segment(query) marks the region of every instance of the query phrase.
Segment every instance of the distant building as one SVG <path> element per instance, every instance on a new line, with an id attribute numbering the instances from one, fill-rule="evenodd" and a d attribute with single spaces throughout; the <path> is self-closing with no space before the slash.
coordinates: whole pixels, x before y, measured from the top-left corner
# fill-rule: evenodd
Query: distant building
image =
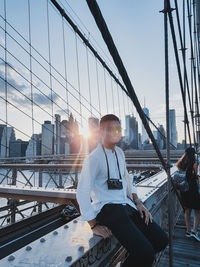
<path id="1" fill-rule="evenodd" d="M 142 149 L 142 144 L 141 137 L 141 133 L 139 133 L 138 136 L 138 149 Z"/>
<path id="2" fill-rule="evenodd" d="M 70 126 L 69 121 L 65 120 L 64 119 L 61 123 L 61 128 L 60 145 L 60 154 L 69 155 L 70 151 Z"/>
<path id="3" fill-rule="evenodd" d="M 33 134 L 30 140 L 29 141 L 26 151 L 26 157 L 34 157 L 38 155 L 41 155 L 41 143 L 42 135 L 40 134 Z"/>
<path id="4" fill-rule="evenodd" d="M 2 138 L 4 129 L 6 126 L 7 125 L 1 124 L 0 125 L 0 144 L 2 143 L 1 142 Z M 0 146 L 0 157 L 1 155 L 1 151 L 2 145 L 1 145 Z"/>
<path id="5" fill-rule="evenodd" d="M 143 124 L 142 125 L 142 144 L 148 144 L 149 142 L 149 138 L 147 133 Z M 143 108 L 143 112 L 149 117 L 149 112 L 148 108 Z M 149 121 L 147 120 L 148 125 L 149 123 Z"/>
<path id="6" fill-rule="evenodd" d="M 177 143 L 177 149 L 180 150 L 184 150 L 185 148 L 185 140 L 182 140 L 182 143 Z"/>
<path id="7" fill-rule="evenodd" d="M 159 149 L 166 149 L 166 140 L 165 136 L 166 136 L 165 130 L 163 126 L 164 125 L 160 125 L 158 128 L 159 130 L 157 138 L 157 141 Z"/>
<path id="8" fill-rule="evenodd" d="M 77 122 L 74 118 L 72 114 L 70 114 L 69 121 L 69 127 L 70 133 L 69 137 L 70 141 L 70 153 L 77 154 L 75 153 L 79 153 L 80 149 L 81 141 L 79 133 L 79 127 Z"/>
<path id="9" fill-rule="evenodd" d="M 153 135 L 160 150 L 165 149 L 166 147 L 165 132 L 163 125 L 160 125 L 158 128 L 158 130 L 154 130 L 153 133 Z M 149 146 L 146 146 L 146 143 L 144 146 L 145 148 L 143 149 L 147 149 L 151 148 L 150 144 Z"/>
<path id="10" fill-rule="evenodd" d="M 175 109 L 170 109 L 169 112 L 169 126 L 170 134 L 170 138 L 169 138 L 171 143 L 176 147 L 177 147 L 177 135 L 176 120 Z"/>
<path id="11" fill-rule="evenodd" d="M 89 151 L 87 152 L 90 152 L 96 148 L 100 140 L 99 129 L 99 119 L 97 118 L 91 117 L 89 118 L 88 119 L 88 125 L 90 136 L 89 134 L 88 141 L 88 149 Z"/>
<path id="12" fill-rule="evenodd" d="M 126 115 L 126 133 L 126 141 L 128 144 L 130 148 L 137 149 L 139 148 L 138 131 L 138 123 L 135 117 L 134 116 Z"/>
<path id="13" fill-rule="evenodd" d="M 9 150 L 9 157 L 13 158 L 16 157 L 25 157 L 27 147 L 29 143 L 28 141 L 23 141 L 20 139 L 15 140 L 17 141 L 10 141 Z"/>
<path id="14" fill-rule="evenodd" d="M 61 130 L 61 116 L 59 114 L 55 114 L 55 118 L 54 131 L 54 154 L 58 154 L 56 155 L 60 154 L 60 146 Z"/>
<path id="15" fill-rule="evenodd" d="M 45 121 L 43 125 L 42 123 L 42 136 L 41 151 L 41 155 L 52 155 L 54 151 L 54 125 L 50 123 L 52 122 L 50 121 Z"/>
<path id="16" fill-rule="evenodd" d="M 1 125 L 1 152 L 0 156 L 1 158 L 5 158 L 9 157 L 10 147 L 10 142 L 15 141 L 16 141 L 15 132 L 13 127 L 8 127 L 5 125 L 6 126 Z"/>

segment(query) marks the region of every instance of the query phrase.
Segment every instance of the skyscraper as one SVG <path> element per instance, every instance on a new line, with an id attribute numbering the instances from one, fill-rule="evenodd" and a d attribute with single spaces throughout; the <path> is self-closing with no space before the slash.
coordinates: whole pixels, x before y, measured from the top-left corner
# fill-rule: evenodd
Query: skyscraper
<path id="1" fill-rule="evenodd" d="M 4 128 L 7 126 L 4 124 L 0 124 L 0 157 L 1 155 L 1 151 L 3 147 L 1 144 L 1 142 L 3 134 Z"/>
<path id="2" fill-rule="evenodd" d="M 60 154 L 60 146 L 61 130 L 61 116 L 59 114 L 55 114 L 55 119 L 54 134 L 54 154 Z"/>
<path id="3" fill-rule="evenodd" d="M 170 141 L 176 148 L 177 146 L 177 136 L 176 121 L 175 109 L 170 109 L 169 112 L 169 122 Z"/>
<path id="4" fill-rule="evenodd" d="M 69 155 L 70 151 L 70 140 L 71 142 L 70 135 L 70 128 L 69 121 L 65 120 L 62 120 L 61 125 L 61 129 L 60 146 L 60 154 Z"/>
<path id="5" fill-rule="evenodd" d="M 41 155 L 51 155 L 53 154 L 54 142 L 54 125 L 50 123 L 52 122 L 50 121 L 44 121 L 44 124 L 42 124 L 42 138 L 41 151 Z"/>
<path id="6" fill-rule="evenodd" d="M 29 141 L 28 146 L 26 150 L 26 157 L 33 157 L 39 155 L 41 155 L 41 134 L 33 134 L 30 140 Z"/>
<path id="7" fill-rule="evenodd" d="M 142 125 L 142 144 L 146 144 L 144 143 L 148 144 L 149 142 L 149 138 L 147 133 L 143 124 Z M 143 108 L 143 111 L 145 114 L 146 115 L 149 117 L 149 112 L 148 108 Z M 147 120 L 148 125 L 149 123 L 149 121 Z"/>
<path id="8" fill-rule="evenodd" d="M 9 148 L 9 157 L 13 158 L 20 157 L 24 157 L 26 152 L 27 147 L 29 142 L 25 141 L 20 140 L 22 139 L 18 139 L 15 141 L 10 141 Z"/>
<path id="9" fill-rule="evenodd" d="M 159 148 L 160 149 L 165 149 L 166 147 L 166 138 L 163 136 L 166 136 L 164 127 L 162 126 L 164 125 L 161 125 L 157 128 L 159 129 L 157 141 Z"/>
<path id="10" fill-rule="evenodd" d="M 139 142 L 138 135 L 138 123 L 135 117 L 134 116 L 126 115 L 126 141 L 129 145 L 129 147 L 134 149 L 138 149 Z"/>
<path id="11" fill-rule="evenodd" d="M 16 140 L 14 128 L 12 127 L 7 127 L 6 125 L 4 126 L 1 125 L 1 154 L 0 153 L 1 158 L 5 158 L 9 157 L 9 153 L 10 143 L 11 142 Z"/>

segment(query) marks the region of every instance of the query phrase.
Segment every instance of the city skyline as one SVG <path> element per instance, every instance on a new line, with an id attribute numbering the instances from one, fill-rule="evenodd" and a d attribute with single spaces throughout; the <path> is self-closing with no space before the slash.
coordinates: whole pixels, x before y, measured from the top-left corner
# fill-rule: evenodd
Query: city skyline
<path id="1" fill-rule="evenodd" d="M 69 120 L 62 119 L 59 114 L 54 114 L 54 123 L 48 120 L 44 121 L 41 127 L 41 132 L 38 134 L 34 133 L 30 140 L 26 141 L 21 139 L 16 138 L 15 132 L 12 127 L 6 127 L 6 125 L 0 125 L 0 141 L 1 147 L 0 154 L 1 158 L 6 158 L 6 154 L 10 157 L 18 156 L 19 155 L 28 157 L 40 155 L 68 155 L 75 152 L 78 153 L 85 151 L 86 152 L 91 152 L 97 145 L 100 141 L 99 130 L 99 119 L 94 117 L 89 117 L 87 124 L 88 130 L 85 135 L 80 132 L 79 126 L 71 112 Z M 152 144 L 147 136 L 147 132 L 143 130 L 140 134 L 138 130 L 138 120 L 132 115 L 126 115 L 125 122 L 126 120 L 126 127 L 119 144 L 124 149 L 148 150 L 154 149 Z M 175 109 L 169 111 L 170 133 L 169 139 L 174 148 L 182 149 L 184 142 L 178 144 L 178 148 L 177 146 L 176 117 Z M 163 125 L 159 125 L 158 130 L 153 130 L 153 134 L 159 148 L 160 149 L 166 149 L 165 129 L 164 129 Z M 149 112 L 147 108 L 143 108 L 145 113 L 149 118 Z M 8 138 L 6 141 L 6 131 Z M 8 147 L 6 148 L 6 143 Z"/>
<path id="2" fill-rule="evenodd" d="M 32 96 L 34 101 L 32 114 L 32 102 L 25 97 L 21 93 L 31 98 L 31 86 L 22 78 L 21 74 L 30 80 L 30 73 L 17 62 L 9 53 L 15 51 L 15 55 L 28 67 L 28 57 L 11 39 L 7 37 L 7 76 L 8 98 L 10 102 L 8 113 L 8 124 L 23 131 L 24 135 L 16 130 L 16 137 L 27 141 L 33 133 L 39 134 L 41 125 L 45 119 L 53 121 L 52 113 L 68 116 L 69 112 L 74 112 L 81 131 L 86 131 L 85 125 L 91 113 L 98 118 L 108 113 L 121 114 L 122 127 L 125 131 L 125 116 L 133 114 L 139 123 L 139 132 L 141 132 L 141 125 L 139 117 L 131 101 L 120 91 L 118 97 L 116 93 L 118 89 L 106 72 L 106 78 L 98 62 L 100 97 L 101 107 L 98 106 L 98 97 L 95 73 L 90 73 L 89 78 L 87 73 L 87 53 L 89 59 L 89 70 L 94 71 L 96 66 L 89 51 L 85 54 L 85 49 L 78 38 L 79 66 L 80 70 L 78 79 L 75 58 L 76 38 L 70 33 L 70 29 L 65 25 L 65 36 L 72 38 L 72 46 L 65 40 L 67 58 L 68 82 L 67 86 L 74 95 L 69 94 L 67 101 L 66 92 L 66 83 L 64 79 L 60 86 L 56 79 L 55 70 L 51 71 L 53 75 L 51 83 L 54 91 L 51 91 L 48 74 L 43 70 L 35 60 L 36 54 L 32 54 L 33 88 Z M 157 1 L 151 4 L 144 1 L 136 2 L 128 1 L 125 6 L 119 1 L 115 2 L 112 0 L 108 2 L 104 0 L 99 3 L 106 20 L 134 86 L 141 104 L 145 96 L 145 101 L 151 114 L 151 119 L 158 125 L 165 125 L 164 79 L 163 28 L 163 16 L 158 12 L 163 8 L 161 3 Z M 37 10 L 38 0 L 31 2 L 31 28 L 32 46 L 48 60 L 48 40 L 46 24 L 46 5 L 40 2 L 41 10 Z M 58 15 L 49 4 L 51 29 L 51 54 L 52 66 L 64 76 L 64 62 L 63 58 L 62 29 Z M 90 41 L 94 43 L 93 36 L 97 40 L 100 53 L 106 54 L 106 62 L 111 65 L 116 74 L 116 69 L 113 65 L 104 43 L 85 2 L 67 1 L 79 17 L 85 24 L 87 29 L 91 31 Z M 27 21 L 28 7 L 21 0 L 17 5 L 11 1 L 7 1 L 7 21 L 28 40 L 29 32 Z M 183 111 L 177 79 L 174 75 L 170 77 L 171 81 L 170 108 L 175 108 L 177 116 L 178 142 L 183 140 Z M 4 98 L 5 92 L 4 78 L 5 74 L 4 52 L 5 40 L 4 35 L 0 35 L 0 42 L 2 46 L 0 50 L 1 55 L 0 70 L 0 93 Z M 127 23 L 131 23 L 134 36 L 123 30 L 127 28 Z M 172 50 L 170 56 L 173 71 L 176 72 Z M 1 114 L 5 113 L 5 102 L 1 100 L 2 104 L 0 110 Z M 126 13 L 127 21 L 117 20 L 120 13 L 122 17 Z M 0 13 L 4 17 L 4 5 L 0 3 Z M 11 105 L 23 108 L 23 114 Z M 75 16 L 69 6 L 65 6 L 72 16 Z M 109 16 L 110 9 L 114 12 L 111 20 Z M 148 18 L 145 22 L 139 14 L 143 15 Z M 7 120 L 3 114 L 1 124 Z M 139 23 L 142 29 L 139 33 L 137 27 Z M 108 90 L 106 97 L 104 92 L 105 85 Z M 145 57 L 141 60 L 140 56 L 142 51 Z M 79 98 L 78 88 L 81 90 L 81 98 Z M 16 35 L 17 41 L 21 41 L 20 37 Z M 39 78 L 46 81 L 46 86 Z M 37 31 L 39 25 L 42 31 Z M 149 31 L 145 31 L 150 24 Z M 83 104 L 80 108 L 79 100 Z M 37 20 L 32 19 L 37 15 Z M 39 59 L 40 64 L 44 59 Z M 10 35 L 10 27 L 7 31 Z M 161 56 L 156 57 L 159 52 Z M 30 115 L 28 119 L 25 114 Z M 123 38 L 118 38 L 119 34 Z M 81 24 L 79 20 L 77 24 Z"/>

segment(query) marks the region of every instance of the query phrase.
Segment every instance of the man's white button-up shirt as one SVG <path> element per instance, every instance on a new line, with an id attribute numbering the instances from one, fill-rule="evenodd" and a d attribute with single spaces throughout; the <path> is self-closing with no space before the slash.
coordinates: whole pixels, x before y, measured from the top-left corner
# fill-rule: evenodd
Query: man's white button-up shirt
<path id="1" fill-rule="evenodd" d="M 95 150 L 84 160 L 82 170 L 79 178 L 77 190 L 77 200 L 79 204 L 81 213 L 81 219 L 88 221 L 94 219 L 100 211 L 103 206 L 108 203 L 124 204 L 128 204 L 136 209 L 137 209 L 134 203 L 130 199 L 127 195 L 128 190 L 128 186 L 132 193 L 137 193 L 136 187 L 133 185 L 132 180 L 129 175 L 126 167 L 125 156 L 123 150 L 115 145 L 115 151 L 116 151 L 119 163 L 119 166 L 122 178 L 123 189 L 109 190 L 107 184 L 107 167 L 106 158 L 101 144 L 99 144 Z M 108 160 L 109 167 L 110 173 L 110 178 L 115 179 L 120 179 L 119 174 L 116 157 L 114 151 L 105 148 L 105 152 L 107 156 Z M 128 183 L 127 179 L 131 180 L 131 183 Z"/>

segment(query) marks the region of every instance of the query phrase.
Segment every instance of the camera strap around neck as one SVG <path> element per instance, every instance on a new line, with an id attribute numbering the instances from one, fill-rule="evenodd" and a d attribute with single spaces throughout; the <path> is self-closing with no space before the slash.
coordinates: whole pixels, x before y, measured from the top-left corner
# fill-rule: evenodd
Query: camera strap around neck
<path id="1" fill-rule="evenodd" d="M 108 161 L 107 155 L 105 149 L 103 145 L 102 144 L 102 148 L 104 152 L 106 160 L 107 166 L 107 170 L 108 180 L 110 180 L 110 173 Z M 114 148 L 114 152 L 117 160 L 117 165 L 119 173 L 120 180 L 122 180 L 121 174 L 120 170 L 119 165 L 118 157 L 116 152 Z"/>

